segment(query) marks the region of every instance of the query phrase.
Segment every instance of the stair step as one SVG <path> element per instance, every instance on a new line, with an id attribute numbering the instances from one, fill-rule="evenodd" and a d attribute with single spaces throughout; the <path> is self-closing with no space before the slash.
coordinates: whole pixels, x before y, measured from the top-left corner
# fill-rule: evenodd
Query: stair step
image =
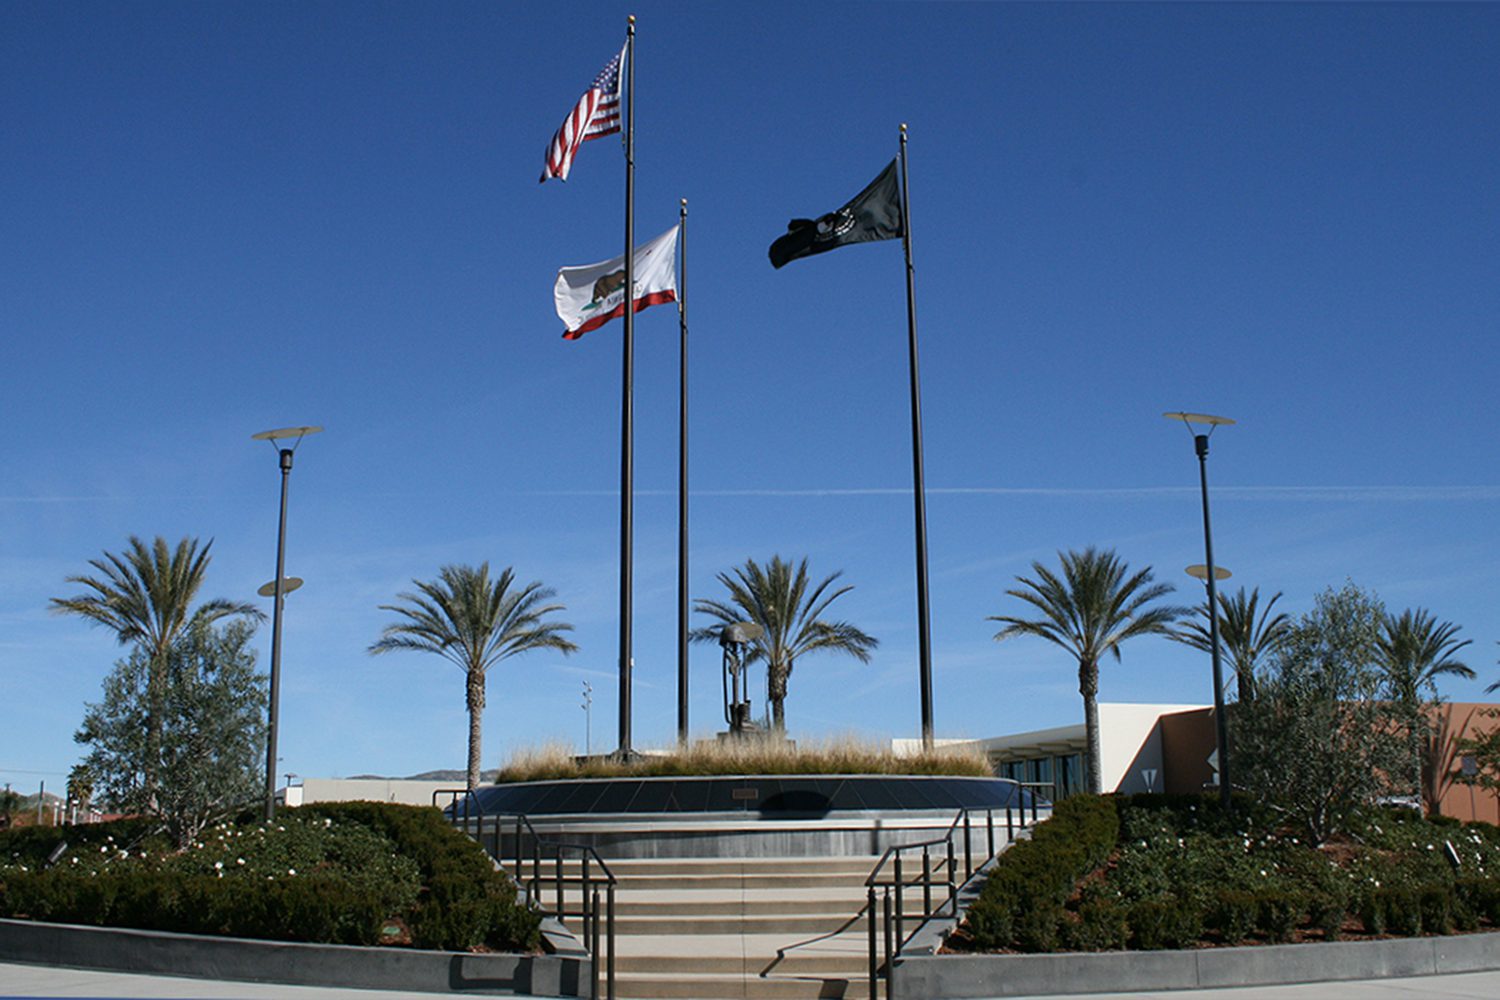
<path id="1" fill-rule="evenodd" d="M 842 886 L 862 886 L 869 872 L 857 874 L 837 873 L 796 872 L 783 874 L 762 873 L 751 877 L 736 873 L 632 876 L 621 879 L 616 894 L 626 891 L 666 889 L 716 889 L 753 887 L 774 888 L 825 887 Z"/>
<path id="2" fill-rule="evenodd" d="M 848 917 L 863 903 L 845 895 L 822 894 L 815 898 L 799 899 L 716 897 L 704 892 L 702 899 L 684 899 L 657 901 L 617 900 L 616 909 L 617 918 L 633 917 L 690 916 L 755 916 L 785 914 L 790 915 L 818 914 Z"/>
<path id="3" fill-rule="evenodd" d="M 696 935 L 710 934 L 723 935 L 784 933 L 791 937 L 837 932 L 851 918 L 851 914 L 825 914 L 804 915 L 772 914 L 757 916 L 685 916 L 631 917 L 616 915 L 617 934 L 665 934 Z"/>
<path id="4" fill-rule="evenodd" d="M 810 872 L 858 874 L 863 879 L 880 859 L 876 856 L 846 856 L 841 857 L 739 858 L 629 859 L 608 861 L 609 868 L 617 877 L 670 874 L 676 875 L 768 872 L 778 874 Z"/>
<path id="5" fill-rule="evenodd" d="M 695 1000 L 743 1000 L 747 998 L 762 998 L 766 1000 L 801 1000 L 805 998 L 863 998 L 868 996 L 868 981 L 860 977 L 845 978 L 797 977 L 767 977 L 730 975 L 680 974 L 623 975 L 616 973 L 616 994 L 623 998 L 643 998 L 647 1000 L 667 1000 L 671 998 L 691 998 Z"/>
<path id="6" fill-rule="evenodd" d="M 754 976 L 765 973 L 773 977 L 800 976 L 814 974 L 822 976 L 857 977 L 865 972 L 868 960 L 865 952 L 850 952 L 844 955 L 801 951 L 793 949 L 778 961 L 775 954 L 761 955 L 678 954 L 669 956 L 647 955 L 619 955 L 616 959 L 617 971 L 638 974 L 661 973 L 683 974 L 687 973 Z"/>

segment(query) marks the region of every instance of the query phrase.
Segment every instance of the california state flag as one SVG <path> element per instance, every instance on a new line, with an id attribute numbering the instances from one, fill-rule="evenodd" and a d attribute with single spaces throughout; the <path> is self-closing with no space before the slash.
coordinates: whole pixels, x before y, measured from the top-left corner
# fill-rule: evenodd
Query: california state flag
<path id="1" fill-rule="evenodd" d="M 624 315 L 624 255 L 608 261 L 575 267 L 564 267 L 559 271 L 554 290 L 556 312 L 565 325 L 564 339 L 574 340 L 612 319 Z M 649 306 L 676 301 L 676 270 L 675 265 L 678 225 L 649 242 L 636 248 L 633 259 L 634 311 L 638 312 Z"/>

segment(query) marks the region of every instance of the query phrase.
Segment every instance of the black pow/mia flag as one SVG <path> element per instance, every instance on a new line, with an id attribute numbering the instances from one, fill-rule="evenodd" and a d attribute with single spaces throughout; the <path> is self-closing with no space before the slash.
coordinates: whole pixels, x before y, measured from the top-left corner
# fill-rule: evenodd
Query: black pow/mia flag
<path id="1" fill-rule="evenodd" d="M 779 268 L 792 260 L 820 253 L 849 244 L 899 238 L 903 236 L 903 222 L 897 162 L 894 158 L 875 180 L 844 206 L 816 219 L 793 219 L 788 225 L 788 232 L 773 242 L 769 249 L 769 257 L 773 267 Z"/>

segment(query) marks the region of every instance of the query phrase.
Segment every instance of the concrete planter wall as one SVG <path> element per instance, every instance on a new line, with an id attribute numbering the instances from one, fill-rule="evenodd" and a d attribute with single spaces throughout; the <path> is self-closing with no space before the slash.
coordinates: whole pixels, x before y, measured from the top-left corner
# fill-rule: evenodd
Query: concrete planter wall
<path id="1" fill-rule="evenodd" d="M 1476 934 L 1353 942 L 1339 942 L 1173 951 L 1082 953 L 1046 955 L 915 955 L 898 961 L 891 977 L 894 997 L 965 998 L 1182 989 L 1336 981 L 1482 971 L 1500 969 L 1500 933 Z"/>
<path id="2" fill-rule="evenodd" d="M 554 955 L 477 954 L 266 941 L 0 919 L 0 961 L 136 973 L 242 981 L 374 989 L 558 997 L 588 996 L 592 969 L 591 959 Z"/>

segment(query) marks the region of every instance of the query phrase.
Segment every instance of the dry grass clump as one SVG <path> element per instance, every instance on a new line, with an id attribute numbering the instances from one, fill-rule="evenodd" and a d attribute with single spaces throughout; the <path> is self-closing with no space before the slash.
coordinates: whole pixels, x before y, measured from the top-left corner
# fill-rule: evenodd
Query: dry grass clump
<path id="1" fill-rule="evenodd" d="M 719 742 L 704 740 L 690 744 L 686 750 L 660 754 L 648 753 L 627 761 L 605 756 L 580 759 L 562 744 L 518 751 L 500 771 L 497 783 L 583 778 L 730 775 L 844 775 L 861 774 L 936 775 L 990 777 L 993 773 L 983 752 L 974 743 L 936 748 L 933 752 L 899 756 L 886 747 L 847 736 L 830 740 L 789 742 L 771 739 L 751 739 Z"/>

